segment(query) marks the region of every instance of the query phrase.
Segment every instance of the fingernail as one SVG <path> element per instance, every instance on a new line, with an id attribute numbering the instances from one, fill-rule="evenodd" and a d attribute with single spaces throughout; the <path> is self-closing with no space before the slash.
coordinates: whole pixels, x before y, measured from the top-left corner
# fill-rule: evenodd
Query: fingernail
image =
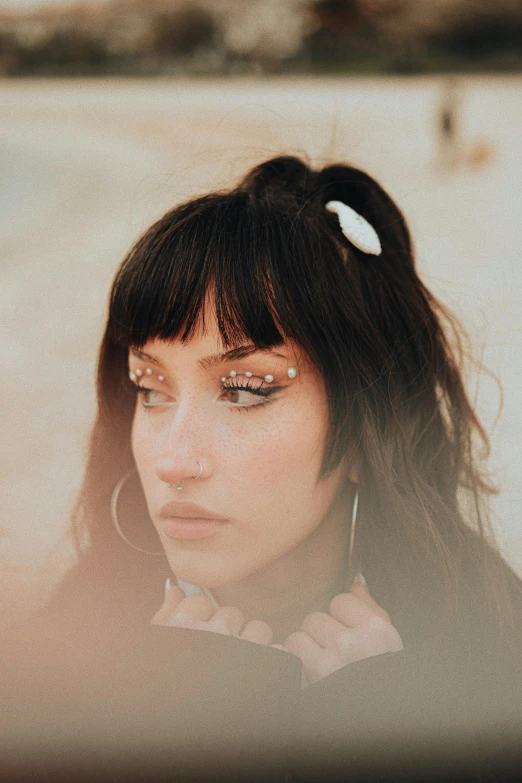
<path id="1" fill-rule="evenodd" d="M 363 585 L 366 585 L 366 581 L 364 577 L 360 571 L 355 577 L 354 579 L 354 583 L 359 583 Z"/>
<path id="2" fill-rule="evenodd" d="M 170 577 L 168 577 L 165 582 L 165 597 L 167 597 L 172 585 Z"/>

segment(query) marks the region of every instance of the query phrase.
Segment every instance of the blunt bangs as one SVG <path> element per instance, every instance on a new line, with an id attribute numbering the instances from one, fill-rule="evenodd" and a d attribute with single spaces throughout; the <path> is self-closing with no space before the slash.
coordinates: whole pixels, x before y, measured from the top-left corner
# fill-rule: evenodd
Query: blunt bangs
<path id="1" fill-rule="evenodd" d="M 338 292 L 342 276 L 342 265 L 337 248 L 332 246 L 331 270 L 339 265 L 339 281 L 325 281 L 325 237 L 316 238 L 317 231 L 309 230 L 312 222 L 297 211 L 292 200 L 283 211 L 280 203 L 274 208 L 267 199 L 253 198 L 251 194 L 236 191 L 228 194 L 215 194 L 192 201 L 167 213 L 138 242 L 124 261 L 115 280 L 110 302 L 109 325 L 112 342 L 121 347 L 141 347 L 150 339 L 189 341 L 200 324 L 204 327 L 209 303 L 213 306 L 224 347 L 228 348 L 249 342 L 260 348 L 269 348 L 289 340 L 296 341 L 315 361 L 318 350 L 308 336 L 329 332 L 325 317 L 324 297 L 326 290 Z"/>

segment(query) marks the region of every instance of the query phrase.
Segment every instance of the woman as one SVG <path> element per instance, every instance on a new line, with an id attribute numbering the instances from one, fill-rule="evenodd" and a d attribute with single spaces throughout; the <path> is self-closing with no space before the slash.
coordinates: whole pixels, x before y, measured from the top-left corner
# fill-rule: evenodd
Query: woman
<path id="1" fill-rule="evenodd" d="M 324 779 L 463 776 L 470 779 L 504 774 L 516 767 L 520 715 L 520 642 L 521 584 L 485 538 L 486 498 L 494 489 L 477 463 L 476 450 L 488 439 L 467 397 L 462 378 L 463 351 L 456 323 L 417 277 L 406 220 L 384 190 L 368 174 L 342 164 L 315 171 L 294 157 L 279 157 L 257 166 L 231 191 L 206 195 L 173 209 L 151 227 L 129 252 L 114 281 L 98 367 L 99 405 L 84 482 L 75 515 L 79 560 L 33 629 L 44 642 L 40 675 L 29 682 L 17 645 L 10 646 L 20 694 L 29 691 L 33 709 L 23 738 L 39 738 L 33 758 L 55 772 L 83 763 L 85 775 L 151 776 L 160 773 L 206 779 Z M 67 750 L 67 761 L 42 754 L 42 730 L 46 745 Z M 15 708 L 20 724 L 28 717 Z"/>

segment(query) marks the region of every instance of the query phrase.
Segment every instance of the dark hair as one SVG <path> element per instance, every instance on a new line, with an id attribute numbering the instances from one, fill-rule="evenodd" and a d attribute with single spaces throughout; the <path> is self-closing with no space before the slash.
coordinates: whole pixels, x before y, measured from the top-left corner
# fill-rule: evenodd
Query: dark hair
<path id="1" fill-rule="evenodd" d="M 324 378 L 329 410 L 329 435 L 321 469 L 324 476 L 347 456 L 361 460 L 360 509 L 355 546 L 356 561 L 372 586 L 372 595 L 392 613 L 402 611 L 418 630 L 455 611 L 465 592 L 477 589 L 465 576 L 471 572 L 485 585 L 484 569 L 499 563 L 485 536 L 485 498 L 495 490 L 477 460 L 487 458 L 489 440 L 471 405 L 463 383 L 464 337 L 459 324 L 425 287 L 416 272 L 410 236 L 403 214 L 380 185 L 365 172 L 339 163 L 316 171 L 295 157 L 278 157 L 256 166 L 234 189 L 198 197 L 168 212 L 139 239 L 120 266 L 111 291 L 109 313 L 98 366 L 98 410 L 83 487 L 74 513 L 81 563 L 89 562 L 99 574 L 133 583 L 143 595 L 152 580 L 161 585 L 158 559 L 136 554 L 119 539 L 109 519 L 110 498 L 116 482 L 134 465 L 129 440 L 136 391 L 128 378 L 127 347 L 141 347 L 151 338 L 188 340 L 205 314 L 205 305 L 212 301 L 225 347 L 249 341 L 264 349 L 292 339 L 303 349 Z M 324 208 L 329 199 L 345 202 L 368 220 L 380 236 L 383 252 L 378 258 L 361 252 L 343 237 L 337 217 Z M 152 529 L 139 483 L 131 481 L 127 502 L 135 527 L 126 533 L 147 549 L 142 533 Z M 474 501 L 464 510 L 466 495 Z"/>

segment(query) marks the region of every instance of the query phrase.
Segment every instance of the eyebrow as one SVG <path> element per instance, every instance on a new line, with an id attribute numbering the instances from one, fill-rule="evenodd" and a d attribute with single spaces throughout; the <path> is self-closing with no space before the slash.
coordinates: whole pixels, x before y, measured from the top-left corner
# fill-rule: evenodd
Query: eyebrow
<path id="1" fill-rule="evenodd" d="M 286 356 L 271 349 L 261 349 L 252 345 L 246 345 L 237 347 L 223 353 L 218 353 L 204 357 L 198 360 L 198 364 L 201 368 L 206 370 L 223 363 L 246 358 L 256 353 L 259 353 L 284 359 L 288 359 Z M 160 360 L 136 347 L 129 349 L 133 355 L 142 360 L 151 362 L 161 367 L 165 367 Z"/>

